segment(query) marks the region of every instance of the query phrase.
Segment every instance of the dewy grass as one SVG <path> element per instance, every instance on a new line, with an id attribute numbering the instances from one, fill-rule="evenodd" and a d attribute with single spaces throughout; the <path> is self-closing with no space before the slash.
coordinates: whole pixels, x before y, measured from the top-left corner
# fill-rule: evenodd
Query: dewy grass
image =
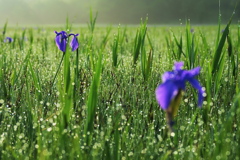
<path id="1" fill-rule="evenodd" d="M 89 92 L 89 94 L 87 102 L 87 109 L 86 124 L 84 129 L 84 133 L 86 137 L 86 144 L 89 145 L 89 142 L 91 139 L 92 134 L 94 125 L 94 120 L 96 112 L 97 103 L 98 99 L 98 91 L 100 83 L 101 78 L 102 62 L 102 53 L 100 53 L 100 55 L 94 72 L 95 72 L 92 80 L 91 85 Z"/>
<path id="2" fill-rule="evenodd" d="M 118 31 L 117 35 L 115 35 L 113 44 L 112 45 L 112 63 L 113 67 L 117 67 L 118 61 L 118 50 L 119 46 L 117 45 L 119 45 L 119 41 L 120 33 L 119 28 Z"/>
<path id="3" fill-rule="evenodd" d="M 142 23 L 140 27 L 142 31 L 140 35 L 139 27 L 132 26 L 122 27 L 99 27 L 92 16 L 92 28 L 71 26 L 71 33 L 81 33 L 77 37 L 80 44 L 79 49 L 72 52 L 68 44 L 68 52 L 58 73 L 53 88 L 52 83 L 62 56 L 54 41 L 54 30 L 70 29 L 69 23 L 66 27 L 43 27 L 33 28 L 5 27 L 1 31 L 6 30 L 4 37 L 1 33 L 0 53 L 0 159 L 239 159 L 240 142 L 239 81 L 239 26 L 234 24 L 228 25 L 229 34 L 218 32 L 218 25 L 212 26 L 204 26 L 190 25 L 194 30 L 194 47 L 191 41 L 187 44 L 186 28 L 181 26 L 153 26 Z M 197 108 L 197 92 L 187 83 L 180 107 L 174 120 L 175 133 L 169 134 L 166 123 L 165 112 L 159 108 L 154 93 L 157 85 L 162 83 L 161 76 L 165 71 L 172 70 L 173 62 L 180 61 L 190 65 L 190 60 L 186 53 L 187 45 L 191 46 L 196 51 L 191 63 L 193 67 L 200 66 L 202 71 L 196 78 L 205 89 L 205 97 L 202 108 Z M 112 51 L 116 33 L 119 33 L 117 52 L 117 67 L 113 66 Z M 5 37 L 13 38 L 12 43 L 3 43 Z M 134 51 L 140 51 L 138 57 L 133 61 Z M 216 52 L 217 46 L 222 47 L 221 54 Z M 219 33 L 218 45 L 214 44 Z M 224 36 L 226 36 L 224 43 L 219 43 Z M 141 40 L 136 40 L 136 35 L 142 37 Z M 227 26 L 220 25 L 220 31 Z M 52 91 L 49 95 L 50 87 Z"/>
<path id="4" fill-rule="evenodd" d="M 133 65 L 135 66 L 137 62 L 139 55 L 141 55 L 142 52 L 144 52 L 144 46 L 145 38 L 147 30 L 147 20 L 149 19 L 146 19 L 143 23 L 141 20 L 141 24 L 138 30 L 137 31 L 134 42 L 134 46 L 132 47 L 134 47 L 132 53 L 133 51 Z"/>

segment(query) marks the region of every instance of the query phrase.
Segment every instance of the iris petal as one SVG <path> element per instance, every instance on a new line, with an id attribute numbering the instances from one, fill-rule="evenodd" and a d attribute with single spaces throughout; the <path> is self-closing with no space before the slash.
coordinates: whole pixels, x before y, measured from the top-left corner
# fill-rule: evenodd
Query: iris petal
<path id="1" fill-rule="evenodd" d="M 174 98 L 178 93 L 178 89 L 179 90 L 177 85 L 172 81 L 168 81 L 164 83 L 157 87 L 156 92 L 156 98 L 158 102 L 162 109 L 166 110 L 169 106 L 171 102 L 172 98 L 173 100 Z"/>
<path id="2" fill-rule="evenodd" d="M 202 106 L 204 97 L 203 96 L 204 92 L 205 93 L 200 84 L 197 80 L 192 78 L 193 79 L 190 79 L 188 80 L 193 87 L 198 90 L 198 106 Z"/>
<path id="3" fill-rule="evenodd" d="M 173 69 L 176 70 L 182 70 L 184 63 L 185 62 L 175 62 L 174 67 Z"/>
<path id="4" fill-rule="evenodd" d="M 65 52 L 66 50 L 66 46 L 67 40 L 65 38 L 61 38 L 60 49 L 61 51 Z"/>
<path id="5" fill-rule="evenodd" d="M 56 35 L 55 41 L 57 46 L 59 49 L 60 50 L 64 52 L 66 51 L 67 36 L 67 33 L 64 31 L 59 32 L 55 31 Z"/>
<path id="6" fill-rule="evenodd" d="M 78 40 L 75 34 L 71 42 L 70 41 L 70 45 L 72 49 L 72 51 L 75 51 L 79 46 Z"/>
<path id="7" fill-rule="evenodd" d="M 165 72 L 162 76 L 162 82 L 164 83 L 166 81 L 174 78 L 174 72 Z"/>
<path id="8" fill-rule="evenodd" d="M 58 34 L 55 39 L 56 44 L 59 49 L 60 49 L 61 39 L 61 38 Z"/>
<path id="9" fill-rule="evenodd" d="M 188 71 L 184 70 L 183 75 L 182 73 L 182 78 L 183 76 L 185 80 L 186 78 L 186 80 L 190 78 L 190 79 L 198 75 L 199 75 L 201 68 L 199 67 L 195 67 L 197 68 L 194 68 Z"/>

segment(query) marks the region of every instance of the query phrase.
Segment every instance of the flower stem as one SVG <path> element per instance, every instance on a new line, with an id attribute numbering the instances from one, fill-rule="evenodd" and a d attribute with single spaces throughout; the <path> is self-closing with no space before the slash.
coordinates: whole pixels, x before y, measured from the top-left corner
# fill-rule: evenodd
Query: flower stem
<path id="1" fill-rule="evenodd" d="M 174 124 L 173 117 L 172 113 L 167 111 L 166 113 L 166 117 L 168 128 L 170 133 L 174 132 L 173 126 Z"/>
<path id="2" fill-rule="evenodd" d="M 60 67 L 63 61 L 64 55 L 65 57 L 65 53 L 64 51 L 59 65 L 56 73 L 52 82 L 52 85 L 51 86 L 53 87 L 54 82 L 58 73 L 60 69 Z"/>

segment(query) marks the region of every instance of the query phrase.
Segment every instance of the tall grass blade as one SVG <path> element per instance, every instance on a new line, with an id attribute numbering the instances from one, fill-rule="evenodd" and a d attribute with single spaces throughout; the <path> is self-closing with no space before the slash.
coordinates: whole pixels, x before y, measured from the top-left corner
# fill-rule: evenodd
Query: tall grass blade
<path id="1" fill-rule="evenodd" d="M 144 80 L 147 81 L 150 76 L 152 68 L 153 58 L 153 46 L 151 41 L 147 33 L 147 36 L 149 43 L 151 47 L 150 51 L 149 52 L 147 57 L 145 49 L 144 47 L 143 50 L 141 53 L 141 67 Z"/>
<path id="2" fill-rule="evenodd" d="M 230 62 L 232 67 L 231 66 L 232 70 L 232 74 L 234 78 L 236 75 L 237 65 L 236 67 L 235 60 L 235 55 L 233 53 L 233 47 L 232 40 L 229 34 L 227 37 L 228 49 L 227 47 L 229 62 Z"/>
<path id="3" fill-rule="evenodd" d="M 29 41 L 31 45 L 33 44 L 34 34 L 33 33 L 33 29 L 31 27 L 29 30 Z"/>
<path id="4" fill-rule="evenodd" d="M 215 74 L 217 72 L 220 65 L 220 62 L 222 57 L 224 53 L 225 52 L 222 52 L 225 42 L 229 33 L 229 29 L 232 19 L 233 15 L 232 15 L 227 25 L 224 30 L 221 38 L 216 48 L 216 49 L 212 63 L 212 74 Z"/>
<path id="5" fill-rule="evenodd" d="M 186 55 L 188 59 L 188 65 L 189 69 L 191 69 L 195 67 L 195 60 L 196 54 L 195 50 L 196 51 L 194 39 L 194 33 L 191 33 L 191 29 L 190 22 L 191 21 L 187 20 L 186 25 Z"/>
<path id="6" fill-rule="evenodd" d="M 24 29 L 20 38 L 18 39 L 20 51 L 21 50 L 25 49 L 24 48 L 24 43 L 26 39 L 25 40 L 26 36 L 25 38 L 26 29 Z"/>
<path id="7" fill-rule="evenodd" d="M 101 46 L 102 50 L 106 47 L 108 40 L 109 35 L 112 29 L 112 27 L 108 27 L 106 33 L 106 34 L 103 39 L 101 43 Z"/>
<path id="8" fill-rule="evenodd" d="M 29 69 L 30 73 L 32 78 L 35 89 L 35 93 L 37 96 L 37 100 L 40 101 L 42 100 L 42 92 L 39 79 L 38 79 L 37 75 L 33 69 L 32 64 L 30 61 L 31 60 L 28 61 Z"/>
<path id="9" fill-rule="evenodd" d="M 145 36 L 147 31 L 147 19 L 148 21 L 147 17 L 144 23 L 141 20 L 141 25 L 139 29 L 137 31 L 134 42 L 133 57 L 133 65 L 135 66 L 137 62 L 139 56 L 144 49 L 143 47 L 144 47 Z"/>
<path id="10" fill-rule="evenodd" d="M 90 15 L 89 19 L 90 17 L 90 22 L 88 23 L 88 27 L 92 34 L 94 31 L 96 22 L 98 14 L 98 11 L 95 16 L 96 17 L 93 17 L 92 10 L 92 8 L 90 8 Z"/>
<path id="11" fill-rule="evenodd" d="M 70 54 L 68 50 L 67 50 L 65 54 L 64 61 L 64 76 L 63 74 L 64 82 L 64 104 L 62 112 L 63 120 L 63 122 L 64 128 L 67 128 L 69 124 L 71 115 L 72 115 L 73 106 L 73 89 L 71 81 L 70 64 Z"/>
<path id="12" fill-rule="evenodd" d="M 179 42 L 177 39 L 175 35 L 176 34 L 173 34 L 174 40 L 178 48 L 177 54 L 175 54 L 176 59 L 179 60 L 180 60 L 182 55 L 186 56 L 185 55 L 183 51 L 183 47 L 182 34 L 181 34 Z"/>
<path id="13" fill-rule="evenodd" d="M 4 25 L 2 33 L 3 35 L 3 40 L 5 37 L 5 33 L 6 35 L 8 22 L 7 20 Z"/>
<path id="14" fill-rule="evenodd" d="M 208 41 L 207 43 L 206 37 L 201 30 L 200 34 L 204 48 L 204 49 L 208 51 L 210 47 L 209 46 Z"/>
<path id="15" fill-rule="evenodd" d="M 114 36 L 114 41 L 112 45 L 112 65 L 113 67 L 117 67 L 118 61 L 118 52 L 119 44 L 119 40 L 120 32 L 119 34 L 119 29 L 118 27 L 118 31 L 117 35 Z"/>
<path id="16" fill-rule="evenodd" d="M 172 58 L 173 57 L 175 59 L 179 59 L 176 57 L 178 57 L 176 52 L 175 51 L 174 47 L 173 42 L 170 37 L 166 36 L 165 35 L 165 39 L 167 47 L 169 52 L 168 51 L 169 55 L 169 59 L 171 57 Z"/>
<path id="17" fill-rule="evenodd" d="M 88 96 L 87 103 L 87 116 L 86 123 L 84 127 L 84 133 L 86 136 L 86 141 L 87 145 L 90 141 L 90 138 L 91 134 L 93 131 L 94 120 L 96 112 L 95 112 L 96 110 L 98 98 L 98 90 L 100 85 L 100 81 L 102 68 L 102 53 L 100 53 L 99 58 L 97 64 L 95 68 L 94 75 L 92 80 L 91 85 Z M 89 135 L 90 133 L 90 137 Z"/>

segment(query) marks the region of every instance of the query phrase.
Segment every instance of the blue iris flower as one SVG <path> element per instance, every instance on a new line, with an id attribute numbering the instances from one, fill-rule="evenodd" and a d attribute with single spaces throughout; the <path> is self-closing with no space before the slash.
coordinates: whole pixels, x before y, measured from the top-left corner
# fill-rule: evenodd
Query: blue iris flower
<path id="1" fill-rule="evenodd" d="M 70 47 L 72 48 L 72 51 L 74 51 L 79 47 L 79 43 L 77 37 L 79 34 L 69 34 L 69 36 L 73 36 L 73 37 L 70 43 Z"/>
<path id="2" fill-rule="evenodd" d="M 180 105 L 175 103 L 178 101 L 180 103 L 181 96 L 186 87 L 186 82 L 188 81 L 194 88 L 198 90 L 198 106 L 202 106 L 203 101 L 204 97 L 204 90 L 200 84 L 195 78 L 195 76 L 199 75 L 201 68 L 199 67 L 189 70 L 183 70 L 182 68 L 184 64 L 183 62 L 176 62 L 174 65 L 174 69 L 171 71 L 165 72 L 162 77 L 162 81 L 163 83 L 157 87 L 156 92 L 156 98 L 159 104 L 163 110 L 168 110 L 170 106 L 171 107 L 174 107 L 179 108 L 175 106 L 172 105 Z M 176 112 L 175 109 L 170 109 L 174 112 Z"/>
<path id="3" fill-rule="evenodd" d="M 55 41 L 57 46 L 59 49 L 60 50 L 63 52 L 66 52 L 66 48 L 67 40 L 68 36 L 66 32 L 64 31 L 59 32 L 55 31 L 56 35 Z"/>
<path id="4" fill-rule="evenodd" d="M 9 43 L 13 42 L 13 38 L 9 37 L 6 37 L 4 40 L 5 43 L 9 42 L 7 43 Z"/>
<path id="5" fill-rule="evenodd" d="M 69 36 L 73 36 L 71 43 L 70 41 L 70 46 L 72 49 L 72 51 L 75 51 L 79 46 L 78 40 L 77 38 L 78 34 L 69 34 L 69 35 L 64 31 L 59 32 L 55 31 L 56 35 L 55 41 L 57 46 L 62 52 L 66 52 L 67 41 L 68 41 Z"/>

